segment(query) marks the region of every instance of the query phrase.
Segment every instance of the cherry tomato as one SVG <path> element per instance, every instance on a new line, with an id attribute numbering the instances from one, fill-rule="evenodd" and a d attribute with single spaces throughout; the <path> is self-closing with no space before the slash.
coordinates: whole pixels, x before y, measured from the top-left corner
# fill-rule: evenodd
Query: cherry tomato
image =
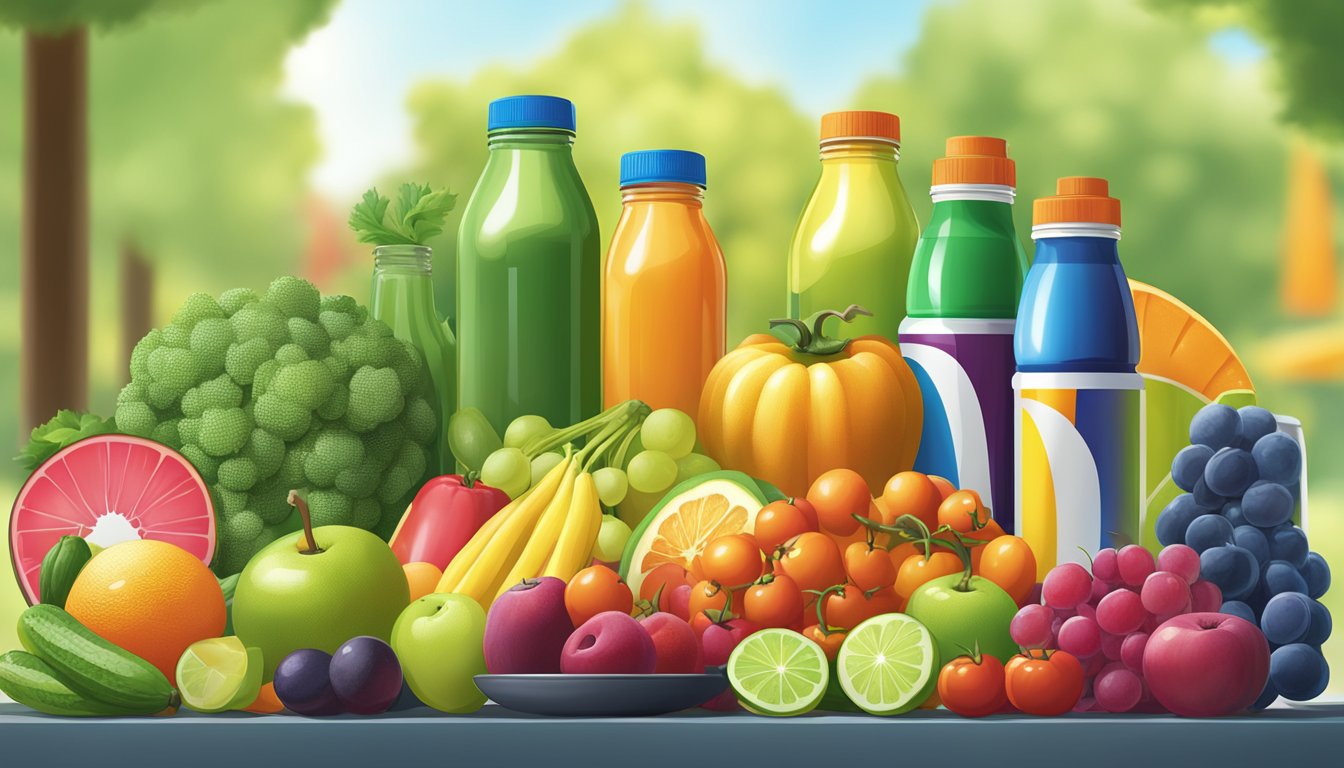
<path id="1" fill-rule="evenodd" d="M 1001 535 L 984 545 L 974 548 L 983 551 L 980 561 L 979 575 L 995 583 L 1006 592 L 1020 605 L 1026 600 L 1036 583 L 1037 567 L 1034 555 L 1029 545 L 1021 538 L 1010 535 Z"/>
<path id="2" fill-rule="evenodd" d="M 807 532 L 795 539 L 779 562 L 781 569 L 803 590 L 821 590 L 845 582 L 845 573 L 842 555 L 834 541 L 824 534 L 816 532 Z"/>
<path id="3" fill-rule="evenodd" d="M 789 628 L 799 623 L 803 612 L 803 595 L 797 584 L 785 573 L 764 577 L 763 582 L 755 584 L 747 588 L 743 597 L 742 616 L 748 620 L 762 627 Z"/>
<path id="4" fill-rule="evenodd" d="M 909 557 L 917 554 L 922 556 L 924 550 L 912 542 L 904 542 L 896 546 L 889 551 L 889 557 L 898 571 L 900 567 Z"/>
<path id="5" fill-rule="evenodd" d="M 938 525 L 949 525 L 953 530 L 963 533 L 970 533 L 978 524 L 982 524 L 988 517 L 988 511 L 984 506 L 978 493 L 972 490 L 967 489 L 954 492 L 943 500 L 937 511 Z"/>
<path id="6" fill-rule="evenodd" d="M 902 600 L 908 601 L 915 591 L 929 581 L 936 578 L 962 572 L 963 568 L 961 560 L 951 551 L 935 551 L 926 559 L 923 554 L 917 554 L 906 559 L 899 568 L 894 588 Z"/>
<path id="7" fill-rule="evenodd" d="M 866 516 L 870 513 L 872 498 L 866 481 L 856 471 L 841 468 L 826 471 L 815 480 L 807 493 L 806 498 L 816 509 L 821 530 L 841 537 L 851 535 L 861 526 L 854 518 L 854 514 Z"/>
<path id="8" fill-rule="evenodd" d="M 755 520 L 753 534 L 762 552 L 768 557 L 776 555 L 779 549 L 789 541 L 805 532 L 818 530 L 815 511 L 803 498 L 794 501 L 780 500 L 772 502 L 761 509 Z M 805 511 L 798 504 L 806 505 L 809 509 Z"/>
<path id="9" fill-rule="evenodd" d="M 1084 687 L 1084 670 L 1079 661 L 1071 654 L 1061 651 L 1052 651 L 1045 657 L 1031 657 L 1020 654 L 1014 656 L 1005 667 L 1005 683 L 1006 695 L 1014 707 L 1025 713 L 1040 716 L 1055 716 L 1070 711 L 1081 697 Z"/>
<path id="10" fill-rule="evenodd" d="M 763 564 L 761 552 L 753 536 L 746 534 L 736 534 L 717 538 L 709 542 L 701 556 L 701 566 L 705 578 L 727 587 L 734 588 L 750 584 L 760 578 L 763 572 Z"/>
<path id="11" fill-rule="evenodd" d="M 941 495 L 941 498 L 945 500 L 946 498 L 957 490 L 956 486 L 949 480 L 943 477 L 935 475 L 928 475 L 929 479 L 938 489 Z"/>
<path id="12" fill-rule="evenodd" d="M 834 592 L 824 596 L 823 614 L 828 625 L 843 628 L 847 630 L 852 629 L 867 619 L 873 616 L 871 603 L 859 588 L 851 584 L 846 584 L 842 592 Z"/>
<path id="13" fill-rule="evenodd" d="M 892 586 L 895 582 L 898 570 L 885 550 L 872 548 L 867 541 L 851 543 L 844 551 L 844 564 L 849 580 L 863 591 L 867 591 Z"/>
<path id="14" fill-rule="evenodd" d="M 828 659 L 835 659 L 846 636 L 846 631 L 838 629 L 825 633 L 820 625 L 813 624 L 808 626 L 803 630 L 802 634 L 822 648 Z"/>
<path id="15" fill-rule="evenodd" d="M 663 563 L 647 573 L 640 585 L 639 600 L 652 601 L 655 596 L 661 593 L 657 610 L 667 611 L 671 594 L 678 586 L 690 584 L 689 576 L 685 569 L 676 563 Z"/>
<path id="16" fill-rule="evenodd" d="M 903 612 L 906 603 L 895 591 L 893 587 L 885 587 L 871 592 L 867 597 L 870 612 L 872 616 L 876 616 L 888 613 Z"/>
<path id="17" fill-rule="evenodd" d="M 578 626 L 597 614 L 608 611 L 618 611 L 629 615 L 633 609 L 633 596 L 630 589 L 615 571 L 603 565 L 593 565 L 578 572 L 568 583 L 564 592 L 565 605 L 574 626 Z"/>
<path id="18" fill-rule="evenodd" d="M 1000 525 L 990 517 L 984 526 L 965 535 L 986 544 L 1001 536 L 1005 535 Z M 985 551 L 985 544 L 970 546 L 969 550 L 973 572 L 978 574 L 982 557 Z"/>
<path id="19" fill-rule="evenodd" d="M 1005 686 L 1004 664 L 997 658 L 986 653 L 975 656 L 960 656 L 947 663 L 939 673 L 936 690 L 944 707 L 964 717 L 981 717 L 1000 711 L 1008 702 Z"/>
<path id="20" fill-rule="evenodd" d="M 938 510 L 943 498 L 941 491 L 928 475 L 912 471 L 905 471 L 892 476 L 883 490 L 881 498 L 892 519 L 887 524 L 904 515 L 910 515 L 920 520 L 931 529 L 938 527 Z"/>
<path id="21" fill-rule="evenodd" d="M 742 608 L 741 593 L 731 591 L 715 582 L 707 580 L 701 580 L 691 587 L 688 609 L 692 616 L 708 612 L 714 619 L 718 619 L 722 610 L 727 606 L 730 615 L 740 615 Z M 728 605 L 730 597 L 732 602 Z"/>

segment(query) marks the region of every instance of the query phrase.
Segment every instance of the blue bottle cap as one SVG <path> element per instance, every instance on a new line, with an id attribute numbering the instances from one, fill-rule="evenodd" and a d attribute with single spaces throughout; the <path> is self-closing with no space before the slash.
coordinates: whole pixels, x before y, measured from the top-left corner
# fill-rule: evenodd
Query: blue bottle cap
<path id="1" fill-rule="evenodd" d="M 620 163 L 620 186 L 646 183 L 669 182 L 694 184 L 702 188 L 706 187 L 706 162 L 704 156 L 695 152 L 683 150 L 662 149 L 629 152 L 622 155 Z"/>
<path id="2" fill-rule="evenodd" d="M 560 97 L 540 95 L 518 95 L 497 99 L 489 103 L 487 131 L 517 128 L 548 128 L 566 130 L 572 132 L 576 131 L 576 117 L 574 105 L 571 101 Z"/>

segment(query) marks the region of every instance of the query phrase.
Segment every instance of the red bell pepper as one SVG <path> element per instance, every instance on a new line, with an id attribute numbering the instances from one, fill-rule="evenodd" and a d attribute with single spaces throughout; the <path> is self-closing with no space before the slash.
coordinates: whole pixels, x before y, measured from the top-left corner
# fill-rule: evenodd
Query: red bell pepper
<path id="1" fill-rule="evenodd" d="M 511 501 L 503 491 L 478 482 L 472 472 L 466 475 L 444 475 L 433 478 L 423 485 L 404 514 L 389 544 L 401 563 L 428 562 L 443 570 L 485 522 Z"/>

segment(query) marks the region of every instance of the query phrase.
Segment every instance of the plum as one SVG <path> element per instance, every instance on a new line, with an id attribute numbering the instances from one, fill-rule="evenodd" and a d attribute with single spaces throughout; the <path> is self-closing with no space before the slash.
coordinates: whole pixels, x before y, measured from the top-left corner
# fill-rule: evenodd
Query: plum
<path id="1" fill-rule="evenodd" d="M 387 711 L 402 693 L 403 675 L 397 656 L 389 644 L 378 638 L 370 636 L 359 636 L 341 645 L 331 659 L 329 670 L 331 688 L 348 711 L 357 714 L 377 714 Z"/>
<path id="2" fill-rule="evenodd" d="M 652 674 L 656 668 L 657 656 L 653 641 L 641 625 L 629 615 L 618 611 L 606 611 L 593 616 L 572 633 L 563 647 L 560 660 L 561 672 L 568 674 Z"/>
<path id="3" fill-rule="evenodd" d="M 339 714 L 345 709 L 333 689 L 330 676 L 331 655 L 317 649 L 299 649 L 285 656 L 276 669 L 273 682 L 275 693 L 285 707 L 296 714 L 312 716 L 321 716 Z"/>
<path id="4" fill-rule="evenodd" d="M 491 674 L 530 674 L 559 673 L 561 653 L 574 628 L 564 602 L 565 582 L 555 577 L 544 577 L 540 579 L 525 579 L 502 594 L 490 608 L 486 621 L 483 645 L 486 667 Z"/>

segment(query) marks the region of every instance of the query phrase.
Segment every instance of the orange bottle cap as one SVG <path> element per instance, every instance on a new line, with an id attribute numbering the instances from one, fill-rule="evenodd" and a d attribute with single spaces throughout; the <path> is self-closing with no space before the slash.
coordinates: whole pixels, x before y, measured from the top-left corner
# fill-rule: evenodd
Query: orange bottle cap
<path id="1" fill-rule="evenodd" d="M 1121 226 L 1120 200 L 1109 196 L 1108 182 L 1102 178 L 1075 176 L 1058 178 L 1056 195 L 1037 199 L 1033 203 L 1033 225 L 1057 223 L 1100 223 Z"/>
<path id="2" fill-rule="evenodd" d="M 999 138 L 983 136 L 956 136 L 946 140 L 946 157 L 935 159 L 933 163 L 932 184 L 936 186 L 950 184 L 983 184 L 1016 187 L 1015 162 L 1008 158 L 1006 140 Z"/>
<path id="3" fill-rule="evenodd" d="M 824 114 L 821 119 L 820 141 L 848 138 L 863 138 L 885 140 L 900 144 L 900 120 L 897 115 L 878 111 L 843 111 Z"/>

